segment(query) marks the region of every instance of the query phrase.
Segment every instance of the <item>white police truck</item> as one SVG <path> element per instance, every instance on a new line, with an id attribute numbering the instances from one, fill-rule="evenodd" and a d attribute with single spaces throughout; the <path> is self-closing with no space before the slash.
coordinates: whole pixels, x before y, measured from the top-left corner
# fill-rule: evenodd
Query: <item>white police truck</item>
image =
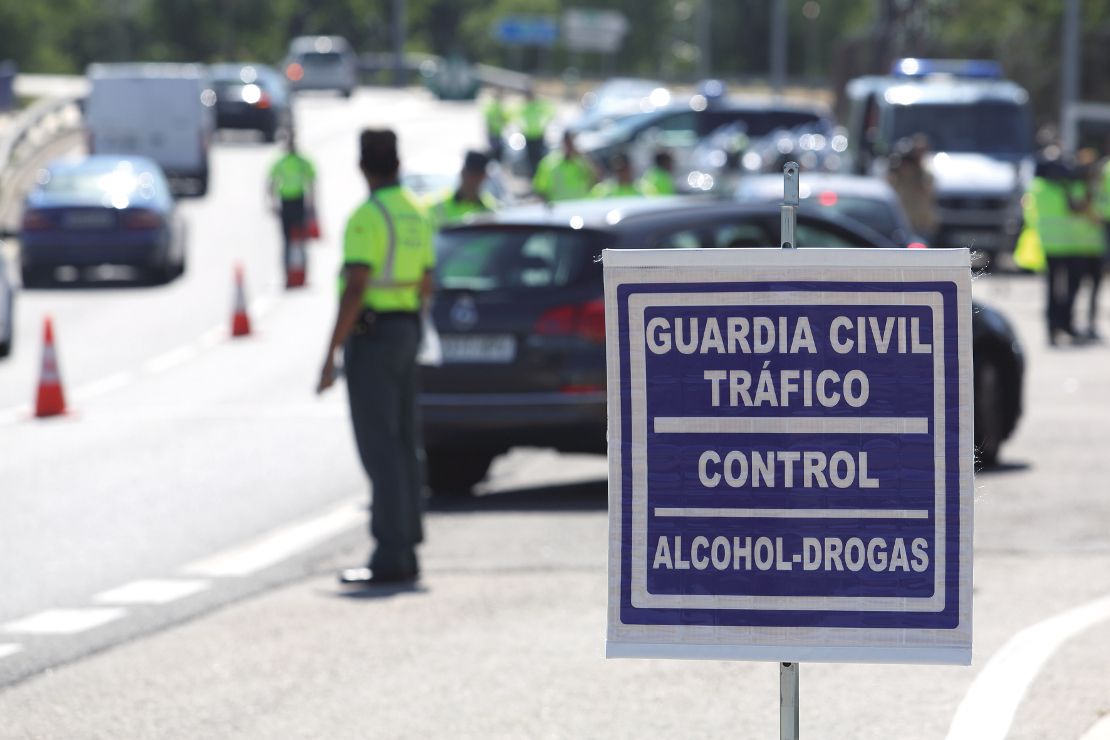
<path id="1" fill-rule="evenodd" d="M 1021 197 L 1034 172 L 1034 139 L 1028 92 L 1014 82 L 1004 79 L 999 64 L 986 60 L 939 60 L 908 58 L 896 60 L 890 75 L 858 77 L 847 84 L 850 167 L 854 173 L 884 175 L 888 158 L 902 139 L 923 133 L 929 144 L 939 227 L 930 243 L 938 247 L 968 247 L 989 259 L 998 253 L 1012 250 L 1022 224 Z"/>

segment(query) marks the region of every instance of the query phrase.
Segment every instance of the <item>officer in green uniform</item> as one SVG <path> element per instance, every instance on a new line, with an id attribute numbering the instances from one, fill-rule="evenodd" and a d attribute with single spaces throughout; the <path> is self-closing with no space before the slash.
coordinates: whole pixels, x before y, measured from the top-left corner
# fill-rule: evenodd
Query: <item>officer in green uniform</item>
<path id="1" fill-rule="evenodd" d="M 367 567 L 341 571 L 340 582 L 355 585 L 414 582 L 420 575 L 415 547 L 423 540 L 419 433 L 416 416 L 417 355 L 421 337 L 420 311 L 428 304 L 431 293 L 431 271 L 434 265 L 433 227 L 415 195 L 399 185 L 396 135 L 390 130 L 363 130 L 360 139 L 360 167 L 370 188 L 370 197 L 348 220 L 344 240 L 344 261 L 339 308 L 318 384 L 318 393 L 332 385 L 336 377 L 335 354 L 343 346 L 349 401 L 357 449 L 372 486 L 370 531 L 376 545 Z"/>
<path id="2" fill-rule="evenodd" d="M 1061 333 L 1075 338 L 1079 336 L 1073 325 L 1073 305 L 1085 267 L 1084 260 L 1102 256 L 1104 245 L 1102 229 L 1093 211 L 1088 185 L 1078 173 L 1057 159 L 1049 159 L 1039 163 L 1025 201 L 1025 221 L 1033 226 L 1041 242 L 1047 262 L 1047 326 L 1049 343 L 1055 344 Z"/>
<path id="3" fill-rule="evenodd" d="M 569 132 L 564 133 L 562 149 L 547 154 L 540 163 L 533 179 L 533 190 L 539 197 L 548 202 L 552 202 L 589 197 L 591 188 L 598 181 L 592 164 L 576 150 L 574 134 Z"/>
<path id="4" fill-rule="evenodd" d="M 544 141 L 546 130 L 554 115 L 552 107 L 547 101 L 536 98 L 534 91 L 530 87 L 519 112 L 519 121 L 522 135 L 524 135 L 529 172 L 534 174 L 543 155 L 545 146 Z"/>
<path id="5" fill-rule="evenodd" d="M 673 158 L 670 152 L 661 149 L 655 153 L 653 163 L 642 175 L 639 182 L 641 190 L 647 195 L 673 195 L 676 191 L 673 180 Z"/>
<path id="6" fill-rule="evenodd" d="M 492 212 L 498 208 L 498 202 L 491 196 L 481 190 L 487 175 L 488 157 L 478 152 L 472 151 L 466 153 L 459 188 L 432 201 L 429 210 L 432 217 L 438 228 L 459 222 L 469 215 Z"/>
<path id="7" fill-rule="evenodd" d="M 630 161 L 626 155 L 619 153 L 612 156 L 609 161 L 612 176 L 594 186 L 590 193 L 593 198 L 600 198 L 630 196 L 641 196 L 646 194 L 641 184 L 634 180 Z"/>
<path id="8" fill-rule="evenodd" d="M 306 219 L 306 212 L 313 201 L 316 174 L 312 163 L 298 153 L 294 137 L 291 133 L 287 141 L 285 154 L 276 161 L 270 170 L 268 182 L 268 192 L 272 209 L 279 211 L 282 225 L 284 265 L 288 264 L 292 233 L 294 229 L 300 229 L 304 227 Z"/>
<path id="9" fill-rule="evenodd" d="M 499 88 L 495 88 L 483 111 L 486 128 L 490 157 L 496 161 L 500 161 L 503 153 L 503 132 L 508 119 L 508 112 L 504 104 L 503 95 Z"/>

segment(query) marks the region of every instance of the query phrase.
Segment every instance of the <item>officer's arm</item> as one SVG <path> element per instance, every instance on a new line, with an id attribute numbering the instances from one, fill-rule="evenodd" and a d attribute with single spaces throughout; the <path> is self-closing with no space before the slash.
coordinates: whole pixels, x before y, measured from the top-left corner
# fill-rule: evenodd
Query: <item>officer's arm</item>
<path id="1" fill-rule="evenodd" d="M 332 335 L 329 343 L 316 392 L 321 392 L 331 386 L 335 379 L 335 355 L 355 327 L 362 311 L 362 297 L 370 278 L 370 266 L 363 264 L 348 264 L 344 268 L 345 285 L 340 299 L 338 312 Z"/>
<path id="2" fill-rule="evenodd" d="M 421 296 L 421 308 L 426 311 L 431 307 L 432 294 L 434 289 L 433 280 L 433 272 L 429 270 L 424 273 L 420 286 Z"/>

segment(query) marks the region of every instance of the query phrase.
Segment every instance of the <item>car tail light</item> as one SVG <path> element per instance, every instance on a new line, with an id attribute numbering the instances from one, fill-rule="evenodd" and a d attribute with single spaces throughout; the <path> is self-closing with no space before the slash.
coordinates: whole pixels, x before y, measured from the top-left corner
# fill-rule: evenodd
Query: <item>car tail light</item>
<path id="1" fill-rule="evenodd" d="M 605 386 L 597 384 L 573 384 L 560 387 L 560 392 L 566 394 L 587 394 L 600 393 L 605 391 Z"/>
<path id="2" fill-rule="evenodd" d="M 21 226 L 21 231 L 37 231 L 49 229 L 53 227 L 53 223 L 50 218 L 40 211 L 32 210 L 27 210 L 23 216 Z"/>
<path id="3" fill-rule="evenodd" d="M 555 307 L 543 313 L 533 329 L 536 334 L 549 336 L 574 335 L 595 343 L 605 343 L 604 302 L 600 299 L 584 303 Z"/>
<path id="4" fill-rule="evenodd" d="M 828 207 L 834 206 L 838 201 L 838 197 L 836 193 L 832 191 L 824 191 L 819 194 L 818 199 L 820 205 Z"/>
<path id="5" fill-rule="evenodd" d="M 164 222 L 161 216 L 155 212 L 143 209 L 141 210 L 134 210 L 126 212 L 123 218 L 123 224 L 125 228 L 137 230 L 146 229 L 154 229 L 161 228 Z"/>
<path id="6" fill-rule="evenodd" d="M 271 99 L 269 95 L 263 92 L 259 98 L 254 104 L 255 107 L 261 109 L 269 109 L 271 106 Z"/>
<path id="7" fill-rule="evenodd" d="M 294 62 L 287 66 L 285 71 L 288 79 L 295 82 L 301 80 L 304 75 L 304 68 L 298 63 Z"/>
<path id="8" fill-rule="evenodd" d="M 906 245 L 908 249 L 926 249 L 927 245 L 923 243 L 918 241 L 914 241 Z"/>

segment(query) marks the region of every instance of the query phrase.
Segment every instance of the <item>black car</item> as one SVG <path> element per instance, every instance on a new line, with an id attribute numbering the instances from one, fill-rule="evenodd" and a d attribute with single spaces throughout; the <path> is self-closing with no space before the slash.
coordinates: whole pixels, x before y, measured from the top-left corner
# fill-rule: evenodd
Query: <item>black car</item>
<path id="1" fill-rule="evenodd" d="M 279 132 L 291 129 L 292 116 L 288 86 L 283 76 L 267 65 L 245 64 L 219 64 L 208 67 L 210 95 L 205 96 L 214 103 L 217 129 L 236 129 L 255 130 L 261 132 L 265 141 L 270 142 L 275 140 Z"/>
<path id="2" fill-rule="evenodd" d="M 466 493 L 483 478 L 494 456 L 516 446 L 554 447 L 558 450 L 602 453 L 606 450 L 605 337 L 601 256 L 602 249 L 642 248 L 778 247 L 781 210 L 774 205 L 742 204 L 688 197 L 578 201 L 510 209 L 482 222 L 445 229 L 438 239 L 437 294 L 433 316 L 442 341 L 443 365 L 423 368 L 421 401 L 429 487 L 437 494 Z M 977 303 L 973 317 L 976 400 L 976 442 L 982 462 L 992 462 L 1020 416 L 1023 362 L 1019 341 L 1002 315 Z M 891 241 L 862 225 L 831 213 L 799 212 L 796 233 L 798 247 L 896 247 Z"/>

